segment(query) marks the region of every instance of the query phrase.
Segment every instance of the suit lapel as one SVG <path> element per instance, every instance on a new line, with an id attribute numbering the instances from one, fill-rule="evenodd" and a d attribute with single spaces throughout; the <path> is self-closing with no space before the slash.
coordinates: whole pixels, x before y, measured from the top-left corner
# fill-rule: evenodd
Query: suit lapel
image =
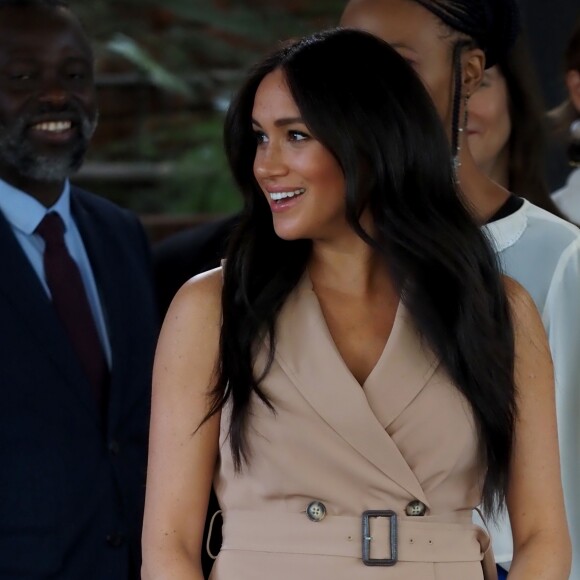
<path id="1" fill-rule="evenodd" d="M 374 413 L 363 390 L 348 369 L 339 354 L 327 328 L 322 312 L 307 275 L 305 275 L 294 292 L 290 296 L 280 315 L 277 329 L 276 360 L 292 382 L 309 403 L 335 432 L 409 494 L 429 505 L 424 493 L 415 475 L 396 445 Z M 382 398 L 389 400 L 389 393 L 383 393 Z"/>
<path id="2" fill-rule="evenodd" d="M 23 326 L 38 343 L 40 352 L 45 352 L 66 380 L 62 382 L 69 386 L 82 401 L 97 422 L 98 420 L 97 408 L 91 395 L 91 390 L 77 357 L 45 291 L 5 218 L 0 212 L 0 253 L 4 271 L 8 273 L 0 278 L 0 291 L 8 300 L 11 306 L 18 311 L 23 322 Z"/>

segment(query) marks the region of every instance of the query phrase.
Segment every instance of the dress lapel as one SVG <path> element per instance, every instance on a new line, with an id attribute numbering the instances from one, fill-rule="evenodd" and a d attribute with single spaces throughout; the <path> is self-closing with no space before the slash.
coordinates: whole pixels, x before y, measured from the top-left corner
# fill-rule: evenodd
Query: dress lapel
<path id="1" fill-rule="evenodd" d="M 282 309 L 277 327 L 276 360 L 288 377 L 309 403 L 323 419 L 341 437 L 357 451 L 409 494 L 429 505 L 421 486 L 412 470 L 374 412 L 363 389 L 350 372 L 340 355 L 329 332 L 323 315 L 309 278 L 305 275 Z M 373 379 L 374 369 L 366 383 L 370 388 L 378 379 Z M 386 389 L 384 397 L 388 406 L 391 389 Z M 381 359 L 390 358 L 384 351 Z M 390 349 L 390 339 L 385 350 Z"/>
<path id="2" fill-rule="evenodd" d="M 388 430 L 389 425 L 401 414 L 420 392 L 438 367 L 438 360 L 430 349 L 423 343 L 405 306 L 400 302 L 394 325 L 388 342 L 376 365 L 365 382 L 363 387 L 369 404 L 383 427 Z"/>

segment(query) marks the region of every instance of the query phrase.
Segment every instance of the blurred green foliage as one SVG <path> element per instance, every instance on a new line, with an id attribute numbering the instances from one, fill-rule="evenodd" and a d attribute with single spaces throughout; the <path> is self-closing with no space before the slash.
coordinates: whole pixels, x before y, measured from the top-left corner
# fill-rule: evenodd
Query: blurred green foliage
<path id="1" fill-rule="evenodd" d="M 345 0 L 297 1 L 288 3 L 197 0 L 165 0 L 161 3 L 147 0 L 79 0 L 72 5 L 95 42 L 99 73 L 97 79 L 102 96 L 102 137 L 92 149 L 88 162 L 150 164 L 152 170 L 162 165 L 171 169 L 158 178 L 134 176 L 120 181 L 79 174 L 79 180 L 91 188 L 138 212 L 177 213 L 226 213 L 238 208 L 241 200 L 230 178 L 222 146 L 222 123 L 229 99 L 248 67 L 279 41 L 337 24 Z M 111 102 L 125 105 L 126 109 L 107 117 L 107 107 L 111 108 Z"/>

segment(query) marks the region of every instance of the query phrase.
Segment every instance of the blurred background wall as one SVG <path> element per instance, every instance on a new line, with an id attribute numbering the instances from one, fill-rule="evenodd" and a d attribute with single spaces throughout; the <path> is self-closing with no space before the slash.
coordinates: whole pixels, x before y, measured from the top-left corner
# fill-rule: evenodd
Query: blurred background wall
<path id="1" fill-rule="evenodd" d="M 279 40 L 335 25 L 344 1 L 285 1 L 165 0 L 161 2 L 149 0 L 72 0 L 72 5 L 95 41 L 97 53 L 97 80 L 100 108 L 100 121 L 87 161 L 73 181 L 139 213 L 153 238 L 158 239 L 180 228 L 235 211 L 240 205 L 240 199 L 230 180 L 221 144 L 223 116 L 232 92 L 249 66 Z"/>
<path id="2" fill-rule="evenodd" d="M 97 81 L 101 114 L 99 126 L 87 162 L 75 178 L 75 182 L 136 211 L 142 219 L 154 241 L 177 230 L 237 210 L 240 200 L 230 180 L 221 146 L 221 130 L 224 112 L 231 94 L 247 68 L 264 52 L 281 40 L 337 24 L 346 0 L 163 0 L 70 0 L 96 43 L 98 68 Z M 579 0 L 520 0 L 547 108 L 553 106 L 563 98 L 561 55 L 575 17 L 580 13 Z M 557 152 L 550 168 L 550 184 L 555 186 L 563 182 L 568 169 L 559 161 Z"/>

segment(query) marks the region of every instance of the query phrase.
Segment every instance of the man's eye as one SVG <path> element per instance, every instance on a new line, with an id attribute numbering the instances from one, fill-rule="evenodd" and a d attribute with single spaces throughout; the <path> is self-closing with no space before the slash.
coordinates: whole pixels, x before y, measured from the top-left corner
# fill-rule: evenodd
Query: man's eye
<path id="1" fill-rule="evenodd" d="M 83 68 L 78 69 L 71 69 L 66 72 L 66 76 L 71 80 L 80 81 L 84 81 L 89 80 L 92 76 L 90 72 Z"/>
<path id="2" fill-rule="evenodd" d="M 27 73 L 21 72 L 23 73 L 12 73 L 8 75 L 10 80 L 17 81 L 27 81 L 32 79 L 33 75 L 31 73 Z"/>

